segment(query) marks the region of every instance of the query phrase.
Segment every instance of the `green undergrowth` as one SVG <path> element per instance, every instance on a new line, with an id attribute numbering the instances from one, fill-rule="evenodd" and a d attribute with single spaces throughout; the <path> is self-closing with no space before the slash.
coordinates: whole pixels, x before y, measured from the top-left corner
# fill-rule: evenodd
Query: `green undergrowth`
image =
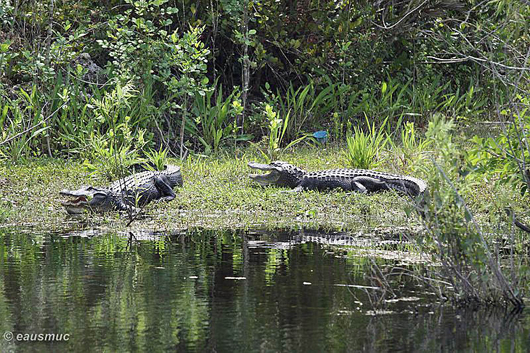
<path id="1" fill-rule="evenodd" d="M 61 205 L 59 191 L 63 189 L 74 189 L 84 185 L 104 186 L 108 183 L 102 176 L 98 177 L 86 171 L 81 162 L 49 159 L 39 159 L 17 164 L 4 164 L 0 166 L 0 227 L 29 227 L 41 230 L 62 232 L 72 229 L 96 227 L 118 229 L 138 229 L 154 231 L 169 231 L 194 228 L 217 229 L 295 229 L 304 228 L 368 232 L 374 229 L 406 227 L 412 229 L 422 225 L 422 221 L 413 210 L 411 199 L 392 193 L 384 193 L 369 195 L 339 191 L 324 192 L 308 191 L 301 193 L 288 193 L 286 189 L 275 187 L 261 187 L 248 178 L 248 174 L 260 172 L 251 170 L 246 164 L 250 161 L 261 161 L 258 153 L 252 148 L 229 153 L 225 152 L 212 157 L 192 156 L 183 162 L 176 160 L 171 162 L 182 167 L 184 187 L 176 189 L 177 198 L 170 202 L 150 203 L 144 210 L 143 214 L 127 228 L 128 219 L 126 215 L 113 212 L 104 215 L 87 213 L 79 217 L 68 216 Z M 473 182 L 466 190 L 467 201 L 480 223 L 497 222 L 507 203 L 517 211 L 525 206 L 518 201 L 519 195 L 507 187 L 503 190 L 496 184 L 484 182 Z M 347 163 L 343 148 L 335 146 L 317 147 L 304 146 L 284 154 L 281 159 L 309 170 L 331 169 L 345 167 Z M 425 158 L 413 164 L 399 163 L 395 156 L 390 156 L 376 169 L 388 172 L 412 175 L 429 181 L 429 159 Z"/>

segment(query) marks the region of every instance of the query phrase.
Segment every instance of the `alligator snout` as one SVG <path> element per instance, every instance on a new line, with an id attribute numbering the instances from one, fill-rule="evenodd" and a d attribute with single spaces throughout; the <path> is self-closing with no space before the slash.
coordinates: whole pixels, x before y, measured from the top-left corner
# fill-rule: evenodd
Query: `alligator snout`
<path id="1" fill-rule="evenodd" d="M 268 186 L 266 185 L 276 184 L 279 179 L 281 175 L 277 168 L 273 166 L 268 164 L 264 164 L 253 162 L 249 162 L 248 165 L 251 168 L 260 170 L 264 171 L 268 171 L 271 173 L 263 174 L 250 174 L 249 177 L 254 181 L 258 183 L 262 186 Z"/>

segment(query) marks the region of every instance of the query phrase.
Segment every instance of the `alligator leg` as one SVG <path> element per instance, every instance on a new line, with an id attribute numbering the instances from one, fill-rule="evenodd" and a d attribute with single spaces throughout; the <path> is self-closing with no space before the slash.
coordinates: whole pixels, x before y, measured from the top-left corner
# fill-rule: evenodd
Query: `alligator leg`
<path id="1" fill-rule="evenodd" d="M 362 193 L 367 193 L 368 191 L 365 186 L 361 183 L 357 181 L 352 181 L 351 184 L 351 190 Z"/>
<path id="2" fill-rule="evenodd" d="M 360 177 L 355 177 L 351 183 L 351 190 L 360 192 L 364 193 L 371 192 L 375 192 L 383 190 L 389 190 L 388 185 L 384 182 L 378 179 L 370 177 L 364 176 L 358 176 Z"/>
<path id="3" fill-rule="evenodd" d="M 167 182 L 167 179 L 161 176 L 156 176 L 154 182 L 156 187 L 160 194 L 160 199 L 159 197 L 158 201 L 169 201 L 173 200 L 176 196 L 175 192 L 173 190 L 169 185 Z"/>
<path id="4" fill-rule="evenodd" d="M 298 185 L 293 191 L 312 190 L 319 190 L 321 191 L 335 189 L 341 189 L 345 191 L 353 190 L 363 192 L 364 187 L 360 184 L 354 185 L 352 188 L 352 182 L 340 179 L 336 179 L 322 178 L 316 184 L 313 179 L 309 178 L 303 178 Z"/>
<path id="5" fill-rule="evenodd" d="M 129 203 L 128 203 L 126 194 L 122 194 L 122 197 L 118 197 L 116 200 L 115 209 L 119 211 L 125 211 L 129 212 L 133 215 L 135 215 L 140 212 L 140 208 L 135 207 Z"/>
<path id="6" fill-rule="evenodd" d="M 318 188 L 311 184 L 310 181 L 304 178 L 297 187 L 291 190 L 281 192 L 285 193 L 300 192 L 304 190 L 311 190 L 315 189 L 322 190 L 330 189 L 341 188 L 345 191 L 353 191 L 362 193 L 366 193 L 381 190 L 388 190 L 387 185 L 383 182 L 377 179 L 369 177 L 364 176 L 355 177 L 351 182 L 347 182 L 342 180 L 324 180 Z"/>
<path id="7" fill-rule="evenodd" d="M 343 181 L 338 180 L 328 180 L 322 181 L 321 185 L 317 187 L 314 185 L 312 185 L 310 181 L 304 178 L 294 189 L 282 192 L 287 192 L 291 193 L 296 192 L 301 192 L 304 190 L 326 190 L 330 189 L 341 188 L 344 190 L 351 190 L 351 184 Z M 363 189 L 364 187 L 359 184 L 358 188 Z M 353 189 L 357 191 L 361 190 Z"/>

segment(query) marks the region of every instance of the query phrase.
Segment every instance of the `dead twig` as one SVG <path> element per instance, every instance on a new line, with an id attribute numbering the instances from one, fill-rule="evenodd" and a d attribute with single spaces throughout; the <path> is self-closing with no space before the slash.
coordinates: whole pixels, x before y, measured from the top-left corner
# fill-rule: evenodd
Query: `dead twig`
<path id="1" fill-rule="evenodd" d="M 507 207 L 505 209 L 507 216 L 511 218 L 513 224 L 514 224 L 520 229 L 526 232 L 530 233 L 530 227 L 519 221 L 515 215 L 515 214 L 511 208 Z"/>

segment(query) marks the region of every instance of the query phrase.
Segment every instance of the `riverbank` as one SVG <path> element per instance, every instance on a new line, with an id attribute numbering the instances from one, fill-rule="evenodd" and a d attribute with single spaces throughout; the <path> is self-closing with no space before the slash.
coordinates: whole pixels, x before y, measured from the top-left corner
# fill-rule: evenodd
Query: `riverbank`
<path id="1" fill-rule="evenodd" d="M 413 176 L 427 180 L 430 190 L 427 196 L 425 218 L 419 217 L 410 198 L 390 192 L 369 195 L 342 191 L 286 193 L 286 189 L 275 187 L 261 187 L 247 177 L 254 172 L 246 165 L 250 161 L 262 161 L 252 148 L 210 157 L 193 156 L 184 161 L 170 160 L 182 168 L 184 186 L 176 189 L 177 196 L 173 201 L 148 204 L 141 215 L 130 224 L 127 215 L 114 212 L 103 214 L 86 213 L 77 217 L 69 216 L 61 205 L 59 190 L 77 188 L 83 185 L 105 185 L 109 182 L 87 172 L 79 161 L 38 159 L 18 165 L 2 165 L 0 177 L 0 227 L 8 231 L 29 232 L 32 240 L 37 234 L 51 234 L 72 238 L 117 235 L 128 244 L 131 239 L 155 241 L 160 234 L 191 237 L 202 230 L 223 231 L 239 230 L 248 235 L 270 230 L 275 234 L 286 230 L 303 237 L 307 230 L 318 230 L 331 245 L 343 235 L 351 238 L 351 243 L 344 243 L 346 253 L 355 256 L 397 260 L 402 262 L 430 264 L 428 272 L 420 268 L 412 275 L 432 287 L 442 297 L 451 297 L 465 305 L 477 303 L 523 306 L 529 275 L 526 259 L 529 247 L 527 234 L 516 228 L 504 210 L 510 206 L 524 223 L 528 223 L 525 198 L 510 185 L 498 183 L 481 176 L 446 183 L 429 156 L 421 155 L 412 163 L 401 163 L 397 150 L 391 151 L 378 170 Z M 281 159 L 309 170 L 340 168 L 346 166 L 341 147 L 331 146 L 320 148 L 305 146 L 283 154 Z M 273 248 L 283 246 L 274 242 L 269 245 Z M 506 278 L 517 278 L 511 285 Z M 323 241 L 305 238 L 304 242 Z"/>
<path id="2" fill-rule="evenodd" d="M 17 165 L 0 165 L 0 227 L 18 227 L 61 232 L 72 229 L 98 228 L 118 230 L 139 229 L 157 231 L 171 231 L 197 228 L 212 229 L 295 229 L 304 228 L 361 232 L 370 232 L 375 229 L 388 230 L 397 228 L 415 230 L 421 227 L 422 222 L 415 213 L 410 199 L 393 193 L 383 193 L 368 195 L 338 191 L 324 192 L 308 191 L 301 193 L 284 193 L 285 189 L 274 187 L 261 187 L 248 178 L 248 174 L 255 172 L 246 166 L 249 161 L 262 161 L 255 151 L 248 149 L 211 157 L 193 156 L 184 162 L 172 159 L 171 163 L 181 166 L 184 180 L 184 187 L 176 189 L 177 197 L 174 201 L 149 204 L 144 210 L 144 214 L 127 227 L 129 220 L 126 215 L 113 212 L 104 215 L 88 213 L 78 217 L 69 216 L 61 205 L 59 191 L 63 189 L 74 189 L 84 185 L 104 186 L 109 182 L 87 172 L 80 161 L 40 159 L 30 161 Z M 516 209 L 523 207 L 521 198 L 506 186 L 499 194 L 499 187 L 489 183 L 475 183 L 466 190 L 466 198 L 479 221 L 486 223 L 509 203 Z M 336 146 L 321 148 L 305 146 L 284 154 L 282 159 L 309 170 L 340 168 L 346 166 L 343 149 Z M 391 156 L 378 169 L 386 172 L 412 175 L 426 180 L 433 179 L 427 173 L 428 159 L 420 160 L 413 168 L 409 165 L 400 166 L 396 158 Z"/>

